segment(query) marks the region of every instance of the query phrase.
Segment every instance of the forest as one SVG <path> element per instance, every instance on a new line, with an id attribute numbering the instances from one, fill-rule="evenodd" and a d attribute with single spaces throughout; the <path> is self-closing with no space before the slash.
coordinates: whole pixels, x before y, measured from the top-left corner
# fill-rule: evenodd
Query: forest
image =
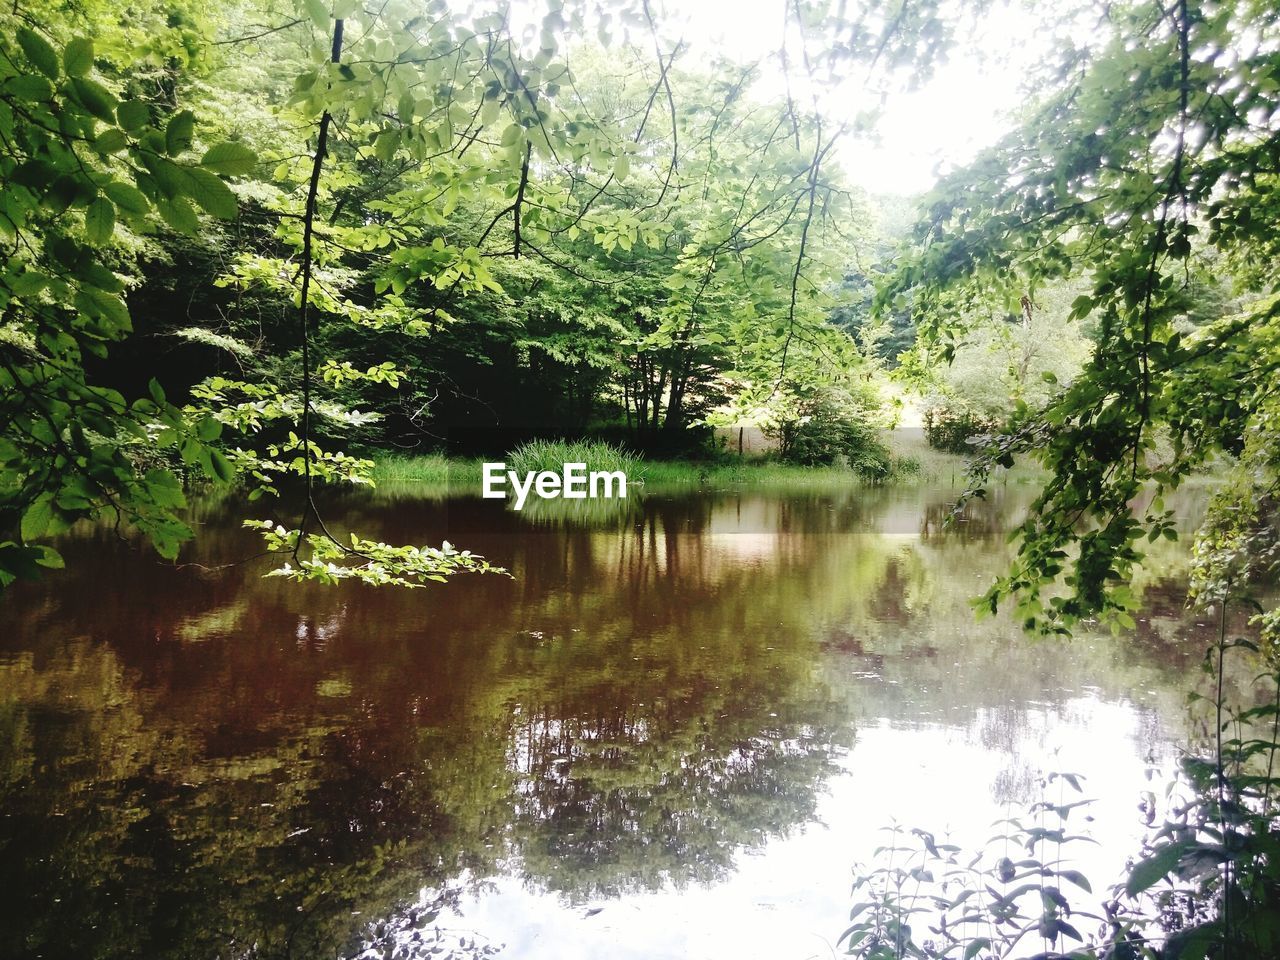
<path id="1" fill-rule="evenodd" d="M 230 0 L 15 0 L 0 13 L 0 605 L 16 629 L 0 646 L 0 811 L 27 832 L 0 829 L 6 886 L 88 905 L 84 914 L 5 905 L 2 956 L 294 956 L 364 956 L 489 955 L 476 933 L 424 942 L 426 924 L 507 880 L 576 907 L 739 880 L 738 853 L 799 841 L 858 754 L 863 725 L 902 707 L 857 685 L 900 668 L 927 725 L 956 714 L 1012 758 L 995 795 L 1028 808 L 975 858 L 925 825 L 894 833 L 827 928 L 832 949 L 860 957 L 1280 958 L 1278 536 L 1280 313 L 1280 12 L 1264 1 L 775 0 L 743 9 L 642 0 Z M 1116 862 L 1117 884 L 1067 865 L 1081 776 L 1022 759 L 1042 702 L 1131 708 L 1161 731 L 1142 756 L 1167 756 L 1170 788 Z M 926 189 L 871 182 L 857 162 L 889 140 L 902 105 L 953 83 L 955 64 L 1010 74 L 1019 87 L 994 134 L 940 162 Z M 619 503 L 480 510 L 482 461 L 556 473 L 574 463 L 631 478 Z M 982 684 L 920 666 L 939 652 L 985 664 L 982 636 L 1016 650 L 1005 682 L 1021 713 L 996 735 Z M 109 927 L 117 883 L 142 859 L 148 898 L 182 875 L 171 918 L 134 907 L 101 939 L 76 926 Z M 274 813 L 223 862 L 217 848 L 249 800 Z M 40 847 L 46 806 L 89 839 Z M 297 926 L 254 880 L 255 859 L 278 873 Z M 193 804 L 163 829 L 169 860 L 145 827 L 166 804 Z M 186 909 L 231 883 L 225 918 Z M 1035 648 L 1072 679 L 1040 690 Z M 702 25 L 737 20 L 739 42 L 709 39 Z M 104 825 L 82 800 L 98 790 L 115 820 Z M 645 940 L 636 956 L 696 955 Z M 282 844 L 311 832 L 296 870 Z M 1196 721 L 1168 706 L 1191 690 Z M 210 691 L 177 689 L 208 669 Z M 399 657 L 401 677 L 368 664 Z"/>

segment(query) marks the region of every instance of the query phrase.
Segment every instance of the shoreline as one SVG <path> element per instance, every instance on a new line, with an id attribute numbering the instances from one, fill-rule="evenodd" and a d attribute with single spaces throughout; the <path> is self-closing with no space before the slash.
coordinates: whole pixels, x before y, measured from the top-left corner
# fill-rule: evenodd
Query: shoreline
<path id="1" fill-rule="evenodd" d="M 639 459 L 628 473 L 628 482 L 638 487 L 772 486 L 842 486 L 853 484 L 872 486 L 938 484 L 964 485 L 967 476 L 968 458 L 932 450 L 921 444 L 916 448 L 894 447 L 894 467 L 887 476 L 876 477 L 859 472 L 855 467 L 842 465 L 808 466 L 783 463 L 768 458 L 724 459 Z M 481 490 L 483 458 L 450 457 L 440 453 L 408 454 L 379 451 L 365 454 L 374 460 L 373 479 L 378 486 L 401 483 L 446 486 L 463 484 Z M 1041 474 L 1037 467 L 1020 465 L 1002 472 L 1001 481 L 1028 482 Z"/>

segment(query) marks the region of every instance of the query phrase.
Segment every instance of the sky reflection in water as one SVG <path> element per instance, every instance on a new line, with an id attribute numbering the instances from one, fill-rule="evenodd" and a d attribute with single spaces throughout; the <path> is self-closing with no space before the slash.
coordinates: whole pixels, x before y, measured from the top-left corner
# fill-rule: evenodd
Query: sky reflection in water
<path id="1" fill-rule="evenodd" d="M 1006 559 L 1004 532 L 1028 500 L 1017 488 L 999 492 L 950 531 L 941 527 L 953 490 L 859 490 L 642 496 L 610 512 L 503 511 L 493 502 L 424 499 L 409 489 L 334 504 L 348 524 L 395 541 L 452 539 L 511 568 L 516 579 L 480 578 L 425 592 L 288 586 L 242 566 L 217 574 L 167 568 L 97 529 L 67 544 L 68 574 L 6 598 L 9 628 L 0 639 L 0 883 L 0 924 L 16 957 L 333 956 L 357 954 L 375 940 L 424 952 L 436 926 L 514 957 L 826 957 L 847 913 L 851 864 L 867 858 L 891 819 L 980 842 L 994 818 L 1035 795 L 1037 774 L 1049 768 L 1085 774 L 1099 843 L 1085 864 L 1098 887 L 1112 880 L 1140 830 L 1136 806 L 1150 758 L 1166 771 L 1182 726 L 1182 693 L 1209 636 L 1181 613 L 1184 554 L 1162 543 L 1138 586 L 1147 609 L 1134 636 L 1028 644 L 1006 620 L 975 622 L 967 601 Z M 252 552 L 230 505 L 203 504 L 199 563 L 212 564 Z"/>

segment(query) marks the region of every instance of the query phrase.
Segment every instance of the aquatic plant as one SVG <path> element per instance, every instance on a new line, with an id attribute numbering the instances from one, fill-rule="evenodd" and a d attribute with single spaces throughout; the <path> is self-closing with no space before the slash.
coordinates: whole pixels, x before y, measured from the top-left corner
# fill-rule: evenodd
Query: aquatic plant
<path id="1" fill-rule="evenodd" d="M 621 447 L 606 442 L 586 440 L 569 441 L 535 439 L 524 443 L 506 455 L 505 461 L 509 469 L 522 473 L 547 471 L 560 472 L 566 463 L 585 463 L 589 471 L 621 471 L 629 475 L 637 472 L 640 463 L 639 459 Z"/>
<path id="2" fill-rule="evenodd" d="M 1078 776 L 1051 773 L 1041 781 L 1042 798 L 1029 806 L 1026 817 L 1005 819 L 981 850 L 970 853 L 919 828 L 889 827 L 890 841 L 875 851 L 876 863 L 856 873 L 851 923 L 839 939 L 848 954 L 866 960 L 986 960 L 990 958 L 1129 960 L 1264 960 L 1280 956 L 1280 813 L 1276 754 L 1280 746 L 1280 672 L 1273 663 L 1259 678 L 1271 691 L 1265 702 L 1234 711 L 1223 702 L 1223 669 L 1228 651 L 1258 651 L 1247 638 L 1227 639 L 1226 630 L 1206 653 L 1205 668 L 1216 680 L 1215 695 L 1192 700 L 1209 706 L 1212 725 L 1202 743 L 1181 758 L 1179 774 L 1167 788 L 1162 819 L 1155 794 L 1147 794 L 1139 805 L 1152 832 L 1105 899 L 1099 903 L 1085 874 L 1066 866 L 1065 850 L 1091 839 L 1068 828 L 1070 815 L 1089 800 L 1043 797 L 1055 783 L 1083 793 Z"/>

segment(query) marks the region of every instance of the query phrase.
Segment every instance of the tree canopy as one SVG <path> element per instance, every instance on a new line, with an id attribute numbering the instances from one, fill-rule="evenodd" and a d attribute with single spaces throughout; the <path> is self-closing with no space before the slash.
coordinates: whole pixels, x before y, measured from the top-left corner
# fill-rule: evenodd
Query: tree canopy
<path id="1" fill-rule="evenodd" d="M 843 119 L 832 100 L 926 75 L 980 5 L 784 3 L 778 44 L 768 64 L 697 57 L 648 0 L 523 6 L 252 0 L 220 7 L 150 0 L 122 19 L 101 3 L 7 8 L 0 48 L 0 239 L 6 254 L 0 285 L 0 583 L 61 564 L 48 540 L 80 518 L 108 515 L 144 533 L 167 558 L 192 533 L 181 517 L 192 482 L 239 483 L 256 504 L 249 519 L 285 577 L 415 585 L 490 565 L 451 546 L 396 546 L 329 529 L 313 494 L 320 483 L 369 483 L 374 450 L 504 450 L 527 437 L 596 434 L 647 452 L 688 452 L 718 423 L 761 424 L 798 460 L 845 458 L 883 473 L 873 429 L 887 421 L 876 385 L 885 368 L 997 436 L 977 472 L 1032 454 L 1051 474 L 1022 531 L 1020 559 L 984 598 L 988 609 L 1014 597 L 1026 626 L 1058 631 L 1100 611 L 1129 622 L 1126 587 L 1146 539 L 1174 536 L 1163 494 L 1219 456 L 1239 465 L 1235 486 L 1201 541 L 1203 596 L 1228 595 L 1258 568 L 1273 481 L 1271 373 L 1276 152 L 1276 13 L 1263 3 L 1063 4 L 1066 41 L 1034 73 L 1019 126 L 925 196 L 911 254 L 895 257 L 905 207 L 851 187 L 836 159 L 841 141 L 873 124 L 874 116 Z"/>
<path id="2" fill-rule="evenodd" d="M 862 361 L 853 339 L 828 318 L 846 293 L 839 282 L 868 219 L 863 196 L 844 182 L 832 153 L 849 125 L 830 121 L 820 105 L 822 87 L 927 64 L 948 43 L 952 26 L 936 4 L 864 3 L 855 14 L 787 4 L 779 56 L 790 83 L 785 97 L 760 93 L 757 63 L 693 64 L 647 0 L 605 6 L 552 2 L 537 12 L 431 4 L 255 0 L 217 8 L 152 0 L 122 20 L 100 3 L 61 9 L 16 4 L 0 42 L 0 177 L 5 183 L 0 455 L 0 578 L 5 582 L 61 562 L 46 539 L 80 518 L 114 513 L 172 558 L 185 537 L 183 484 L 194 475 L 246 485 L 251 499 L 303 489 L 290 521 L 252 520 L 287 577 L 414 585 L 487 565 L 453 548 L 413 548 L 332 536 L 314 503 L 316 483 L 369 481 L 368 445 L 420 446 L 488 426 L 508 433 L 617 428 L 643 449 L 676 449 L 718 409 L 761 420 L 794 415 L 796 398 L 827 382 L 836 390 Z"/>

